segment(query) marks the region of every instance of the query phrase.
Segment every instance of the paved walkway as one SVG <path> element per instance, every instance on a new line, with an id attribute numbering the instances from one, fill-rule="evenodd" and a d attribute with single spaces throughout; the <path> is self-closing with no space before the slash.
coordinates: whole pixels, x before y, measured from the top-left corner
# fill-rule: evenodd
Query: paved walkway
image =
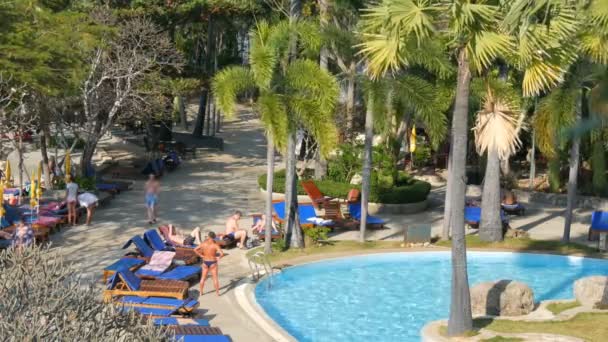
<path id="1" fill-rule="evenodd" d="M 257 186 L 257 175 L 265 171 L 265 139 L 257 122 L 251 115 L 242 114 L 240 120 L 225 125 L 222 136 L 225 140 L 224 152 L 210 150 L 198 154 L 198 159 L 187 161 L 176 170 L 161 178 L 162 188 L 159 205 L 159 223 L 174 223 L 177 227 L 191 229 L 198 225 L 205 230 L 223 231 L 225 219 L 236 209 L 243 211 L 242 227 L 249 227 L 251 223 L 250 213 L 263 211 L 263 202 Z M 118 195 L 106 206 L 98 210 L 90 227 L 80 226 L 64 229 L 62 233 L 53 235 L 53 245 L 62 248 L 68 261 L 75 262 L 75 266 L 84 270 L 83 274 L 87 279 L 99 283 L 103 268 L 120 258 L 126 252 L 120 247 L 132 236 L 156 227 L 147 224 L 145 216 L 143 181 L 136 181 L 133 190 Z M 204 294 L 200 298 L 202 318 L 209 319 L 212 326 L 218 326 L 235 341 L 271 341 L 271 339 L 243 314 L 236 303 L 232 289 L 249 271 L 244 251 L 234 248 L 226 251 L 226 256 L 220 263 L 220 275 L 221 297 L 216 297 L 212 290 L 212 282 L 209 278 Z M 103 147 L 116 156 L 142 152 L 137 146 L 110 141 Z M 198 286 L 192 286 L 190 295 L 198 295 Z"/>

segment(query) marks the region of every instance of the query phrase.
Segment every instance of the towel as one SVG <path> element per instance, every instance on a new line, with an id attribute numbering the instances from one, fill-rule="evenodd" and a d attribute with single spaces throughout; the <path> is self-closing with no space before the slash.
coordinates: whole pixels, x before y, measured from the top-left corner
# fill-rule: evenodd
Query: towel
<path id="1" fill-rule="evenodd" d="M 146 265 L 140 268 L 140 270 L 145 270 L 157 272 L 163 272 L 170 266 L 175 255 L 175 252 L 169 251 L 155 251 L 152 256 L 150 260 L 149 264 Z"/>

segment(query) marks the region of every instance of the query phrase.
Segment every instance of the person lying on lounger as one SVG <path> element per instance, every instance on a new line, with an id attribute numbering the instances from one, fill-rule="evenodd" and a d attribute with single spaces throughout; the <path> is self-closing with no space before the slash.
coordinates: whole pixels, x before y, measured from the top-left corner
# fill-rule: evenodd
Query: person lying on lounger
<path id="1" fill-rule="evenodd" d="M 261 217 L 252 227 L 253 232 L 259 234 L 264 232 L 266 227 L 266 215 L 262 214 Z M 273 233 L 278 231 L 277 229 L 274 221 L 271 221 L 272 229 Z"/>
<path id="2" fill-rule="evenodd" d="M 239 240 L 238 247 L 245 250 L 245 241 L 247 238 L 247 231 L 243 229 L 240 229 L 238 223 L 242 215 L 240 211 L 236 210 L 228 219 L 226 223 L 226 228 L 225 235 L 230 237 L 233 239 Z"/>
<path id="3" fill-rule="evenodd" d="M 509 205 L 514 205 L 518 203 L 516 195 L 511 191 L 510 190 L 506 190 L 504 195 L 503 197 L 502 204 Z"/>
<path id="4" fill-rule="evenodd" d="M 201 257 L 203 261 L 202 268 L 202 274 L 200 284 L 200 294 L 203 295 L 204 284 L 209 271 L 211 271 L 213 281 L 217 296 L 219 296 L 218 261 L 224 256 L 224 254 L 221 248 L 215 241 L 216 236 L 214 232 L 209 232 L 206 240 L 195 249 L 195 253 Z"/>
<path id="5" fill-rule="evenodd" d="M 202 242 L 200 227 L 195 227 L 189 235 L 185 235 L 181 232 L 174 226 L 171 224 L 169 224 L 169 234 L 168 238 L 175 244 L 182 245 L 200 245 L 203 241 Z"/>

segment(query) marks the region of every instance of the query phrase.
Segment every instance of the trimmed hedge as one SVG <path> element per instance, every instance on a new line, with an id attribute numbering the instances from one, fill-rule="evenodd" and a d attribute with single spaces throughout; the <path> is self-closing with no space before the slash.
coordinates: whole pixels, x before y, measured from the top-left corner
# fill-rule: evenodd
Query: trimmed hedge
<path id="1" fill-rule="evenodd" d="M 370 202 L 376 203 L 393 204 L 403 204 L 420 202 L 426 199 L 431 189 L 431 185 L 427 182 L 414 179 L 405 174 L 400 174 L 398 178 L 398 186 L 387 189 L 374 186 L 375 182 L 372 181 L 372 186 L 370 196 Z M 354 188 L 361 189 L 361 185 L 355 185 L 327 180 L 314 181 L 321 192 L 326 196 L 337 198 L 345 198 L 350 190 Z M 285 193 L 285 171 L 281 170 L 275 173 L 273 188 L 273 192 L 278 193 Z M 261 189 L 266 190 L 266 174 L 263 174 L 258 177 L 258 183 Z M 306 195 L 306 193 L 298 181 L 297 187 L 298 189 L 298 195 Z"/>

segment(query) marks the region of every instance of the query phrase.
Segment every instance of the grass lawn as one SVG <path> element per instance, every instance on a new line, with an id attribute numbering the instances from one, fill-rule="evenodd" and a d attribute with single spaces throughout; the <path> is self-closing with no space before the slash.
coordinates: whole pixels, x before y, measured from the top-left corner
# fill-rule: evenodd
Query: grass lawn
<path id="1" fill-rule="evenodd" d="M 521 338 L 512 337 L 494 336 L 496 337 L 480 340 L 483 342 L 520 342 L 525 340 Z"/>
<path id="2" fill-rule="evenodd" d="M 553 313 L 555 315 L 556 315 L 562 312 L 576 307 L 581 306 L 581 305 L 578 301 L 575 301 L 571 302 L 566 302 L 552 303 L 548 305 L 547 304 L 547 309 Z"/>
<path id="3" fill-rule="evenodd" d="M 478 235 L 468 235 L 466 238 L 467 248 L 477 248 L 504 249 L 515 250 L 524 252 L 527 251 L 543 251 L 569 255 L 574 254 L 578 254 L 588 256 L 602 257 L 602 253 L 598 252 L 596 249 L 582 244 L 570 243 L 566 244 L 559 241 L 533 240 L 528 238 L 508 238 L 501 242 L 487 242 L 481 241 Z M 439 241 L 435 244 L 439 246 L 450 247 L 451 245 L 451 241 Z"/>
<path id="4" fill-rule="evenodd" d="M 473 322 L 477 328 L 485 328 L 500 333 L 546 333 L 577 337 L 589 342 L 605 342 L 608 335 L 608 313 L 580 313 L 573 318 L 565 321 L 541 322 L 511 321 L 507 320 L 499 320 L 477 319 Z"/>
<path id="5" fill-rule="evenodd" d="M 275 264 L 300 257 L 331 253 L 344 253 L 362 251 L 389 249 L 401 248 L 402 241 L 369 241 L 362 243 L 355 241 L 331 241 L 318 246 L 313 246 L 302 249 L 290 249 L 285 251 L 277 252 L 273 246 L 273 253 L 270 257 L 270 261 Z M 247 258 L 258 252 L 263 250 L 263 246 L 258 248 L 255 248 L 247 252 Z"/>

